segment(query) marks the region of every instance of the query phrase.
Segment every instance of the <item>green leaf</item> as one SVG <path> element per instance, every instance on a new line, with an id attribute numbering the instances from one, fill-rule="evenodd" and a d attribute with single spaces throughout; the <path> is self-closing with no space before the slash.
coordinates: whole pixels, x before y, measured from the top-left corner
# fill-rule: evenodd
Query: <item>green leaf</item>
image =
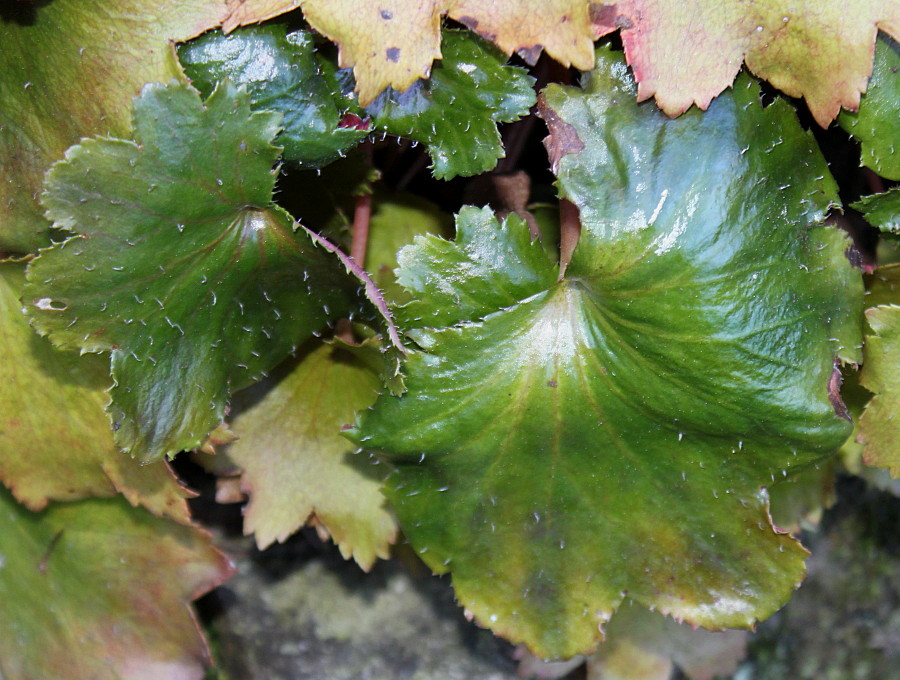
<path id="1" fill-rule="evenodd" d="M 0 369 L 0 480 L 12 490 L 18 500 L 33 510 L 43 509 L 49 500 L 71 500 L 94 496 L 110 496 L 121 491 L 133 505 L 141 504 L 158 516 L 168 516 L 184 524 L 191 522 L 185 498 L 191 495 L 176 479 L 164 461 L 142 466 L 121 453 L 115 444 L 104 408 L 109 399 L 107 392 L 111 382 L 108 372 L 108 361 L 96 356 L 79 357 L 76 352 L 59 350 L 35 334 L 22 313 L 19 300 L 24 282 L 24 264 L 0 264 Z"/>
<path id="2" fill-rule="evenodd" d="M 381 360 L 379 348 L 370 341 L 359 347 L 321 344 L 308 347 L 296 361 L 292 361 L 273 390 L 263 393 L 264 383 L 236 396 L 237 416 L 230 429 L 240 438 L 227 449 L 227 457 L 243 470 L 241 486 L 251 497 L 244 513 L 245 533 L 254 533 L 260 549 L 287 538 L 313 518 L 318 527 L 331 535 L 346 559 L 352 557 L 365 569 L 369 569 L 377 557 L 386 558 L 397 529 L 380 490 L 384 472 L 362 455 L 354 455 L 354 446 L 339 434 L 342 427 L 353 420 L 354 411 L 371 406 L 381 386 L 377 370 Z"/>
<path id="3" fill-rule="evenodd" d="M 868 83 L 867 91 L 861 96 L 858 112 L 842 111 L 838 118 L 839 125 L 862 143 L 862 164 L 882 176 L 892 180 L 900 180 L 900 117 L 897 113 L 900 102 L 900 44 L 885 33 L 878 33 L 872 75 Z"/>
<path id="4" fill-rule="evenodd" d="M 870 224 L 889 234 L 900 235 L 900 187 L 894 187 L 886 192 L 865 196 L 859 201 L 850 206 L 860 212 Z"/>
<path id="5" fill-rule="evenodd" d="M 399 273 L 398 282 L 416 298 L 397 311 L 402 324 L 409 328 L 449 326 L 467 319 L 478 319 L 548 288 L 557 280 L 558 272 L 539 242 L 532 242 L 524 220 L 512 213 L 498 227 L 492 209 L 466 207 L 461 212 L 457 223 L 458 233 L 455 243 L 433 235 L 417 237 L 415 245 L 405 247 L 398 255 Z M 507 263 L 505 268 L 497 268 L 497 261 Z"/>
<path id="6" fill-rule="evenodd" d="M 346 112 L 339 107 L 318 66 L 314 36 L 306 30 L 287 33 L 284 24 L 269 24 L 242 28 L 226 36 L 219 32 L 208 33 L 178 48 L 178 55 L 187 75 L 204 96 L 209 96 L 218 81 L 226 79 L 246 87 L 253 110 L 271 110 L 283 113 L 282 130 L 276 141 L 284 147 L 283 154 L 285 159 L 306 167 L 320 167 L 340 157 L 368 134 L 368 125 L 361 121 L 348 127 L 342 120 Z"/>
<path id="7" fill-rule="evenodd" d="M 457 222 L 458 245 L 422 239 L 418 258 L 401 259 L 400 280 L 430 295 L 413 335 L 420 347 L 406 362 L 408 392 L 400 398 L 384 395 L 349 434 L 396 466 L 387 491 L 406 535 L 432 570 L 451 573 L 459 601 L 483 624 L 544 656 L 565 657 L 593 648 L 602 625 L 626 596 L 676 618 L 713 628 L 747 626 L 779 609 L 803 576 L 803 547 L 770 525 L 765 487 L 782 474 L 831 455 L 847 437 L 851 425 L 837 416 L 828 392 L 836 352 L 852 358 L 860 339 L 861 277 L 843 256 L 849 242 L 836 230 L 816 225 L 836 197 L 824 160 L 785 102 L 761 108 L 758 86 L 745 77 L 704 114 L 695 111 L 673 121 L 651 106 L 635 104 L 634 85 L 621 58 L 601 49 L 587 90 L 551 86 L 544 95 L 543 114 L 551 123 L 550 155 L 557 157 L 560 191 L 580 208 L 584 230 L 565 278 L 557 283 L 556 266 L 529 251 L 526 225 L 510 220 L 502 227 L 478 212 L 464 211 Z M 488 278 L 470 266 L 469 243 L 482 243 L 495 254 Z M 413 259 L 427 262 L 414 276 L 406 272 Z"/>
<path id="8" fill-rule="evenodd" d="M 135 142 L 102 138 L 83 141 L 50 171 L 43 200 L 56 227 L 77 235 L 45 252 L 30 265 L 24 298 L 36 328 L 59 346 L 90 352 L 112 351 L 111 411 L 118 444 L 146 462 L 198 446 L 223 418 L 229 391 L 256 381 L 324 323 L 352 312 L 358 283 L 311 243 L 308 234 L 295 231 L 290 216 L 271 202 L 278 150 L 269 143 L 277 130 L 277 113 L 250 113 L 249 96 L 224 82 L 203 105 L 195 89 L 175 83 L 168 86 L 148 85 L 135 103 Z"/>
<path id="9" fill-rule="evenodd" d="M 178 75 L 179 70 L 168 41 L 185 40 L 221 22 L 229 11 L 223 0 L 162 0 L 149 5 L 143 0 L 104 0 L 100 3 L 86 3 L 81 0 L 55 0 L 51 2 L 5 2 L 0 27 L 0 173 L 0 251 L 32 252 L 49 243 L 49 226 L 37 201 L 46 169 L 81 138 L 101 134 L 122 136 L 129 132 L 131 100 L 146 82 L 163 81 Z"/>
<path id="10" fill-rule="evenodd" d="M 212 546 L 206 533 L 149 515 L 119 499 L 92 500 L 53 505 L 35 514 L 18 505 L 7 491 L 0 486 L 0 599 L 4 610 L 0 622 L 0 656 L 4 680 L 63 678 L 70 680 L 120 680 L 124 678 L 165 678 L 175 680 L 201 680 L 204 666 L 209 664 L 208 652 L 195 619 L 187 603 L 223 582 L 233 571 L 227 559 Z"/>
<path id="11" fill-rule="evenodd" d="M 860 438 L 865 447 L 863 456 L 866 463 L 878 467 L 887 467 L 892 477 L 900 477 L 900 419 L 897 415 L 900 411 L 900 324 L 900 304 L 874 307 L 866 310 L 866 317 L 873 332 L 866 336 L 864 365 L 860 377 L 860 384 L 875 394 L 865 409 L 859 423 Z"/>
<path id="12" fill-rule="evenodd" d="M 435 63 L 429 80 L 419 80 L 402 94 L 390 89 L 380 95 L 365 111 L 373 120 L 375 129 L 426 144 L 433 163 L 433 175 L 440 179 L 475 175 L 491 170 L 505 154 L 496 123 L 511 122 L 527 114 L 535 99 L 532 88 L 534 81 L 523 69 L 506 65 L 503 55 L 488 43 L 465 32 L 445 30 L 441 46 L 443 58 Z"/>

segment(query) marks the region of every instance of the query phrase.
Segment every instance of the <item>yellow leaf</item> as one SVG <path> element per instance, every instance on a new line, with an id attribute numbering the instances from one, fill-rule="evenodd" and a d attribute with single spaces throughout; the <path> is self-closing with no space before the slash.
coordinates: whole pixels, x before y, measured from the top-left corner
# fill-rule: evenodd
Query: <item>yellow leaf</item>
<path id="1" fill-rule="evenodd" d="M 304 0 L 302 6 L 305 17 L 312 26 L 340 46 L 339 61 L 341 66 L 354 68 L 360 104 L 366 106 L 382 91 L 389 86 L 401 91 L 406 90 L 419 78 L 428 78 L 434 58 L 441 58 L 439 29 L 442 15 L 447 14 L 498 45 L 507 54 L 518 52 L 532 64 L 543 49 L 564 64 L 588 70 L 593 66 L 592 34 L 587 0 L 509 0 L 501 3 L 482 0 L 388 0 L 371 4 L 350 0 Z"/>
<path id="2" fill-rule="evenodd" d="M 659 107 L 672 117 L 681 114 L 694 104 L 704 110 L 715 96 L 731 85 L 744 61 L 752 72 L 791 96 L 804 97 L 816 121 L 826 127 L 843 107 L 856 110 L 871 71 L 877 27 L 897 37 L 900 33 L 900 4 L 894 0 L 673 0 L 629 0 L 616 3 L 597 3 L 592 12 L 598 37 L 620 28 L 626 55 L 639 84 L 639 101 L 655 96 Z"/>

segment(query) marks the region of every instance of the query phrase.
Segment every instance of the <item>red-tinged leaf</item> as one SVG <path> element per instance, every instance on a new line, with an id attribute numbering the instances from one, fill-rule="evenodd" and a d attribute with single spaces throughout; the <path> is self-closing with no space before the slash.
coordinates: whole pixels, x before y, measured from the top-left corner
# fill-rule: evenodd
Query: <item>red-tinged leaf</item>
<path id="1" fill-rule="evenodd" d="M 594 18 L 598 36 L 620 28 L 626 56 L 636 75 L 639 101 L 655 96 L 658 106 L 669 115 L 680 115 L 694 103 L 705 110 L 712 99 L 732 84 L 743 63 L 754 73 L 789 95 L 805 98 L 816 120 L 825 128 L 838 114 L 842 107 L 856 111 L 872 70 L 872 61 L 877 27 L 900 38 L 900 3 L 891 0 L 627 0 L 595 7 Z"/>
<path id="2" fill-rule="evenodd" d="M 233 570 L 228 560 L 210 544 L 208 536 L 199 530 L 154 517 L 118 498 L 55 504 L 36 514 L 17 504 L 7 491 L 0 487 L 0 599 L 3 611 L 0 620 L 0 664 L 3 680 L 37 680 L 61 678 L 71 680 L 202 680 L 209 658 L 207 647 L 188 603 L 223 582 Z"/>

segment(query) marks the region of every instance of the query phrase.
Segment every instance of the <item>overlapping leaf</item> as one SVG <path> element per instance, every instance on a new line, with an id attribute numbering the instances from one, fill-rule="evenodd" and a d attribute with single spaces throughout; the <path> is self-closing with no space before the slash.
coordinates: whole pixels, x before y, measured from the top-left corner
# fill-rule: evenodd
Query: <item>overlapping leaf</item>
<path id="1" fill-rule="evenodd" d="M 353 67 L 361 105 L 366 106 L 388 86 L 402 92 L 409 88 L 418 78 L 429 78 L 433 61 L 441 57 L 440 17 L 445 14 L 476 30 L 484 37 L 495 42 L 507 55 L 520 50 L 533 64 L 542 48 L 562 63 L 586 69 L 592 66 L 592 40 L 587 0 L 509 0 L 503 3 L 489 3 L 476 0 L 397 0 L 385 3 L 361 3 L 348 0 L 303 0 L 302 5 L 304 16 L 314 28 L 340 45 L 339 59 L 341 67 Z"/>
<path id="2" fill-rule="evenodd" d="M 239 414 L 231 428 L 240 438 L 227 449 L 227 456 L 243 470 L 241 486 L 251 497 L 245 512 L 245 533 L 254 533 L 260 548 L 285 539 L 314 517 L 317 525 L 331 536 L 346 558 L 353 557 L 365 570 L 371 567 L 377 557 L 387 557 L 389 544 L 395 539 L 396 527 L 380 490 L 383 470 L 361 455 L 354 456 L 355 447 L 339 434 L 343 426 L 353 420 L 353 413 L 372 404 L 381 386 L 378 374 L 380 351 L 369 342 L 360 347 L 320 344 L 307 349 L 272 390 Z"/>
<path id="3" fill-rule="evenodd" d="M 37 201 L 46 169 L 82 137 L 98 134 L 124 135 L 128 132 L 131 100 L 146 82 L 166 80 L 179 72 L 167 44 L 171 41 L 185 40 L 222 22 L 227 9 L 222 0 L 198 0 L 187 3 L 176 0 L 165 0 L 149 5 L 142 0 L 103 0 L 87 3 L 77 0 L 55 0 L 51 2 L 5 2 L 0 29 L 0 151 L 0 251 L 30 252 L 48 243 L 48 224 Z"/>
<path id="4" fill-rule="evenodd" d="M 190 601 L 226 580 L 232 569 L 224 556 L 211 546 L 206 534 L 150 515 L 141 509 L 132 508 L 121 499 L 92 500 L 52 505 L 38 514 L 21 507 L 4 488 L 0 487 L 0 600 L 4 612 L 0 619 L 0 664 L 3 680 L 32 680 L 38 678 L 65 678 L 69 680 L 119 680 L 123 678 L 164 678 L 174 680 L 200 680 L 209 661 L 207 648 L 188 606 Z"/>
<path id="5" fill-rule="evenodd" d="M 861 163 L 882 176 L 892 180 L 900 180 L 900 117 L 897 112 L 900 107 L 900 44 L 881 32 L 876 43 L 873 70 L 866 92 L 861 98 L 858 112 L 843 111 L 838 119 L 839 124 L 862 143 Z"/>
<path id="6" fill-rule="evenodd" d="M 277 131 L 277 113 L 251 113 L 248 96 L 225 82 L 203 103 L 194 89 L 174 82 L 168 86 L 148 85 L 135 105 L 135 141 L 93 138 L 73 147 L 49 175 L 43 200 L 55 225 L 76 235 L 44 253 L 29 266 L 25 301 L 36 327 L 59 345 L 89 352 L 111 351 L 114 380 L 110 410 L 118 444 L 146 461 L 199 445 L 224 416 L 229 391 L 259 378 L 327 320 L 345 315 L 354 308 L 357 283 L 301 232 L 295 232 L 291 217 L 271 203 L 277 149 L 269 143 Z"/>
<path id="7" fill-rule="evenodd" d="M 340 108 L 318 67 L 313 36 L 307 30 L 288 33 L 282 23 L 243 29 L 227 36 L 219 32 L 208 33 L 180 47 L 177 53 L 187 75 L 204 96 L 211 94 L 217 82 L 226 78 L 247 88 L 253 108 L 259 110 L 273 110 L 283 113 L 282 130 L 276 141 L 283 146 L 284 158 L 304 166 L 317 167 L 333 161 L 366 136 L 368 127 L 342 126 L 342 117 L 346 112 Z"/>
<path id="8" fill-rule="evenodd" d="M 900 34 L 900 6 L 893 0 L 776 0 L 770 3 L 759 0 L 631 0 L 598 6 L 593 14 L 598 36 L 619 28 L 627 57 L 639 84 L 638 97 L 642 100 L 654 96 L 659 106 L 670 115 L 678 115 L 694 104 L 706 109 L 711 100 L 731 84 L 745 61 L 751 71 L 791 96 L 804 97 L 817 122 L 825 128 L 844 107 L 856 110 L 870 73 L 876 26 L 896 37 Z"/>
<path id="9" fill-rule="evenodd" d="M 861 212 L 869 223 L 877 227 L 884 232 L 900 235 L 900 187 L 895 187 L 886 192 L 866 196 L 851 206 Z"/>
<path id="10" fill-rule="evenodd" d="M 427 144 L 436 178 L 478 174 L 492 169 L 504 154 L 497 124 L 518 119 L 534 104 L 533 79 L 520 68 L 504 65 L 504 57 L 481 39 L 460 31 L 444 31 L 444 56 L 426 81 L 417 81 L 404 94 L 389 89 L 363 110 L 356 106 L 353 77 L 323 60 L 320 64 L 311 35 L 303 30 L 285 34 L 285 29 L 278 25 L 239 30 L 227 37 L 214 32 L 181 47 L 179 53 L 187 74 L 204 94 L 210 92 L 217 81 L 226 78 L 248 87 L 254 109 L 269 109 L 284 113 L 284 129 L 277 140 L 285 146 L 285 158 L 313 167 L 331 161 L 368 134 L 369 127 Z M 344 116 L 349 107 L 359 115 L 346 124 Z"/>
<path id="11" fill-rule="evenodd" d="M 111 383 L 108 372 L 108 362 L 96 356 L 79 357 L 75 352 L 54 349 L 48 341 L 35 335 L 22 314 L 19 299 L 24 281 L 24 266 L 15 264 L 0 265 L 0 370 L 0 481 L 12 490 L 18 500 L 33 510 L 43 509 L 49 500 L 69 500 L 95 496 L 109 496 L 121 491 L 134 505 L 141 504 L 155 514 L 169 516 L 183 523 L 190 522 L 185 498 L 190 494 L 177 481 L 164 461 L 142 466 L 119 451 L 114 442 L 104 407 L 109 400 L 106 391 Z"/>
<path id="12" fill-rule="evenodd" d="M 832 228 L 815 226 L 837 195 L 823 159 L 786 104 L 777 102 L 763 111 L 757 86 L 745 77 L 706 112 L 669 120 L 654 108 L 635 105 L 635 86 L 620 59 L 603 50 L 584 90 L 551 86 L 544 95 L 543 114 L 551 123 L 550 154 L 557 159 L 560 191 L 580 208 L 585 231 L 562 281 L 519 221 L 493 226 L 485 214 L 465 209 L 459 217 L 457 244 L 424 239 L 402 253 L 400 279 L 419 300 L 413 337 L 421 348 L 406 363 L 408 392 L 401 398 L 382 396 L 350 434 L 397 466 L 387 488 L 405 533 L 432 570 L 451 573 L 459 600 L 482 623 L 546 656 L 568 656 L 589 649 L 623 597 L 708 628 L 746 626 L 778 609 L 802 577 L 804 549 L 773 529 L 763 488 L 777 475 L 833 453 L 850 433 L 827 393 L 836 354 L 855 359 L 859 339 L 860 277 L 845 259 L 846 239 Z"/>
<path id="13" fill-rule="evenodd" d="M 504 58 L 483 41 L 460 31 L 444 31 L 443 58 L 434 68 L 428 81 L 418 81 L 402 94 L 391 91 L 383 93 L 365 110 L 374 120 L 375 127 L 395 135 L 427 144 L 433 163 L 433 174 L 440 179 L 448 179 L 457 175 L 470 176 L 491 170 L 505 154 L 496 123 L 513 121 L 526 114 L 535 101 L 532 78 L 518 67 L 504 65 Z"/>

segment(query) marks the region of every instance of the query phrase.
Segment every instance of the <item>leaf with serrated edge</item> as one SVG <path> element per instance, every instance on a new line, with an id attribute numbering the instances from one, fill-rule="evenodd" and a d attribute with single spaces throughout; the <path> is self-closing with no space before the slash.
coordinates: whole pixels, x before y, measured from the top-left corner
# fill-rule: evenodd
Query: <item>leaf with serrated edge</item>
<path id="1" fill-rule="evenodd" d="M 40 678 L 65 678 L 69 680 L 107 680 L 165 678 L 169 680 L 201 680 L 210 657 L 202 636 L 188 603 L 221 583 L 231 574 L 231 566 L 203 532 L 151 516 L 142 509 L 130 507 L 122 498 L 96 499 L 51 505 L 38 514 L 21 507 L 0 485 L 0 601 L 4 606 L 0 624 L 0 663 L 4 680 L 30 680 Z"/>
<path id="2" fill-rule="evenodd" d="M 159 0 L 149 4 L 144 0 L 105 0 L 91 3 L 80 0 L 55 0 L 51 2 L 6 2 L 0 24 L 0 87 L 3 105 L 0 109 L 0 235 L 0 251 L 31 252 L 50 243 L 47 223 L 37 200 L 46 170 L 72 145 L 89 135 L 124 135 L 129 132 L 131 100 L 146 82 L 164 81 L 180 73 L 169 46 L 170 41 L 183 41 L 219 24 L 227 13 L 223 0 Z"/>
<path id="3" fill-rule="evenodd" d="M 894 187 L 886 192 L 866 196 L 850 206 L 859 211 L 869 223 L 883 231 L 891 234 L 900 235 L 900 187 Z"/>
<path id="4" fill-rule="evenodd" d="M 271 203 L 278 150 L 269 143 L 277 130 L 277 113 L 250 113 L 249 96 L 225 82 L 203 103 L 195 89 L 174 82 L 168 86 L 148 85 L 135 103 L 135 142 L 115 139 L 90 139 L 75 147 L 49 173 L 43 200 L 56 226 L 77 235 L 42 254 L 30 264 L 24 298 L 35 327 L 58 345 L 88 352 L 110 351 L 113 378 L 110 409 L 118 444 L 146 462 L 198 446 L 224 416 L 229 391 L 257 380 L 328 320 L 345 316 L 353 309 L 358 283 L 296 229 L 289 215 Z"/>
<path id="5" fill-rule="evenodd" d="M 255 385 L 244 398 L 255 401 L 247 410 L 240 411 L 231 427 L 239 438 L 226 451 L 229 459 L 243 469 L 242 487 L 251 497 L 244 514 L 245 533 L 254 533 L 261 550 L 276 541 L 284 541 L 314 515 L 318 524 L 326 528 L 346 559 L 352 557 L 365 569 L 369 569 L 377 557 L 386 558 L 397 529 L 380 490 L 384 472 L 362 455 L 354 455 L 355 447 L 339 434 L 342 427 L 353 420 L 353 413 L 374 403 L 380 386 L 377 368 L 381 360 L 379 348 L 371 342 L 359 347 L 322 344 L 309 346 L 273 389 L 260 398 Z M 235 406 L 243 402 L 239 394 Z"/>
<path id="6" fill-rule="evenodd" d="M 634 68 L 640 101 L 655 96 L 657 104 L 670 115 L 679 115 L 694 104 L 705 109 L 713 98 L 729 86 L 745 62 L 749 70 L 792 97 L 804 97 L 817 123 L 826 128 L 843 107 L 856 110 L 871 70 L 876 27 L 900 37 L 900 4 L 892 0 L 626 0 L 597 7 L 593 17 L 599 36 L 621 28 L 621 38 L 629 64 Z"/>
<path id="7" fill-rule="evenodd" d="M 900 477 L 900 387 L 900 304 L 873 307 L 865 311 L 872 333 L 866 336 L 864 363 L 859 382 L 874 395 L 861 416 L 859 426 L 860 440 L 865 446 L 863 454 L 865 463 L 878 467 L 887 467 L 892 477 Z"/>
<path id="8" fill-rule="evenodd" d="M 900 116 L 897 111 L 900 106 L 900 43 L 881 32 L 876 43 L 873 69 L 866 93 L 861 96 L 858 111 L 842 111 L 837 123 L 862 143 L 861 163 L 883 177 L 893 180 L 900 180 Z"/>
<path id="9" fill-rule="evenodd" d="M 433 60 L 441 58 L 440 17 L 445 13 L 493 41 L 507 54 L 517 51 L 533 63 L 543 47 L 553 57 L 564 63 L 585 69 L 591 67 L 592 33 L 586 0 L 507 0 L 503 3 L 488 3 L 466 0 L 403 0 L 388 3 L 361 3 L 350 0 L 303 0 L 302 5 L 304 15 L 312 27 L 340 45 L 339 59 L 342 67 L 353 67 L 360 103 L 365 107 L 389 86 L 401 92 L 409 88 L 418 78 L 429 78 Z"/>
<path id="10" fill-rule="evenodd" d="M 584 229 L 565 278 L 546 287 L 556 268 L 535 258 L 529 284 L 513 243 L 524 238 L 525 224 L 491 225 L 470 209 L 462 211 L 457 226 L 459 243 L 482 243 L 479 254 L 493 253 L 491 285 L 460 261 L 478 261 L 466 248 L 422 239 L 421 286 L 447 289 L 412 334 L 421 349 L 406 362 L 408 392 L 401 399 L 383 395 L 349 435 L 396 466 L 387 489 L 405 534 L 432 570 L 451 573 L 459 601 L 483 624 L 544 656 L 563 658 L 592 648 L 599 628 L 626 596 L 680 619 L 713 628 L 748 626 L 778 609 L 803 576 L 803 547 L 771 526 L 764 487 L 778 474 L 832 454 L 848 436 L 850 424 L 836 416 L 828 392 L 835 352 L 852 358 L 860 333 L 861 280 L 844 256 L 848 240 L 833 228 L 815 226 L 837 195 L 821 154 L 784 102 L 761 107 L 758 86 L 744 77 L 708 111 L 670 120 L 653 108 L 634 104 L 634 85 L 621 58 L 602 50 L 586 91 L 550 86 L 542 106 L 584 146 L 559 157 L 559 189 L 580 208 Z M 517 290 L 512 303 L 489 290 Z M 431 316 L 455 325 L 432 328 Z"/>
<path id="11" fill-rule="evenodd" d="M 342 112 L 318 69 L 313 35 L 308 31 L 294 31 L 288 34 L 284 25 L 274 24 L 241 29 L 227 36 L 219 32 L 208 33 L 178 48 L 179 59 L 192 83 L 205 97 L 211 93 L 217 82 L 227 78 L 235 84 L 246 87 L 254 110 L 272 110 L 283 114 L 281 131 L 276 140 L 283 148 L 283 158 L 305 167 L 318 167 L 337 159 L 367 135 L 367 129 L 341 127 Z"/>
<path id="12" fill-rule="evenodd" d="M 534 103 L 533 79 L 522 68 L 504 65 L 504 57 L 487 43 L 465 32 L 448 30 L 443 33 L 443 59 L 434 65 L 429 81 L 418 81 L 402 95 L 390 89 L 382 94 L 365 111 L 372 117 L 375 129 L 426 144 L 433 163 L 433 175 L 440 179 L 480 174 L 489 170 L 505 155 L 497 124 L 511 122 L 527 114 Z"/>
<path id="13" fill-rule="evenodd" d="M 0 263 L 0 353 L 4 358 L 0 366 L 0 480 L 12 490 L 18 500 L 33 510 L 43 509 L 49 500 L 71 500 L 94 496 L 110 496 L 120 490 L 134 505 L 141 504 L 155 514 L 168 516 L 182 523 L 189 523 L 190 517 L 185 499 L 191 495 L 176 479 L 164 461 L 142 466 L 119 451 L 113 440 L 104 408 L 108 401 L 108 361 L 96 356 L 80 356 L 75 352 L 55 349 L 47 340 L 36 335 L 21 312 L 19 299 L 24 281 L 24 264 Z"/>
<path id="14" fill-rule="evenodd" d="M 229 32 L 240 26 L 257 23 L 267 20 L 296 9 L 302 2 L 302 0 L 225 0 L 229 13 L 223 24 L 223 30 Z"/>

